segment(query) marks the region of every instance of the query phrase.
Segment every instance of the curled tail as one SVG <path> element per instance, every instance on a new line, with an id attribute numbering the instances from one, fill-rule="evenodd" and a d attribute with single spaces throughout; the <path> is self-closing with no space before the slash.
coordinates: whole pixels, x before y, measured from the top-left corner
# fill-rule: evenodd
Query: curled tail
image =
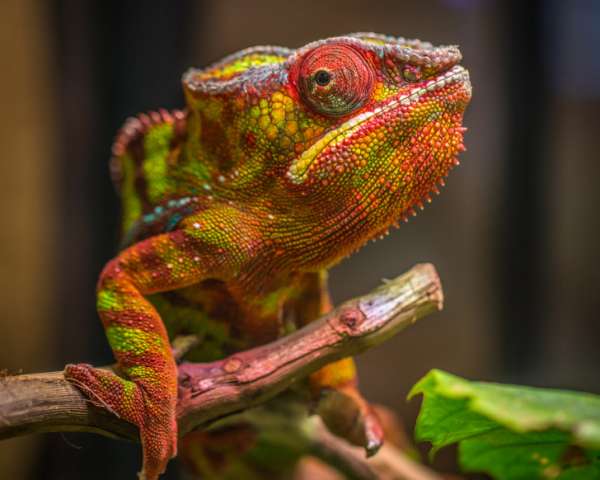
<path id="1" fill-rule="evenodd" d="M 123 235 L 144 215 L 176 191 L 174 180 L 169 173 L 178 161 L 186 134 L 187 113 L 179 110 L 171 111 L 161 109 L 129 118 L 118 133 L 112 148 L 112 158 L 110 162 L 111 178 L 121 198 L 122 206 L 122 231 Z"/>

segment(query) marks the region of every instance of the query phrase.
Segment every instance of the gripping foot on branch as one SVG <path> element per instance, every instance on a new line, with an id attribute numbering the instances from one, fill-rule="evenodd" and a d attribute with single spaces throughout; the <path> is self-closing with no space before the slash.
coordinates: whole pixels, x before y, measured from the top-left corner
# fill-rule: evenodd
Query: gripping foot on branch
<path id="1" fill-rule="evenodd" d="M 175 414 L 175 402 L 167 396 L 156 395 L 151 385 L 145 385 L 141 382 L 136 383 L 130 380 L 126 380 L 107 370 L 95 368 L 87 364 L 70 364 L 65 367 L 64 374 L 66 379 L 82 391 L 89 399 L 95 405 L 108 410 L 118 417 L 138 426 L 144 454 L 142 470 L 139 475 L 139 480 L 155 480 L 165 471 L 167 463 L 176 455 L 177 443 L 177 426 Z"/>

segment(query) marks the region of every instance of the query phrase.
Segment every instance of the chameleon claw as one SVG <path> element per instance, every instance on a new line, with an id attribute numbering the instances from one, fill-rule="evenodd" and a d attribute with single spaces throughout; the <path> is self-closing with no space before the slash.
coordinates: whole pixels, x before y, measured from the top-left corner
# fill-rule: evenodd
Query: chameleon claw
<path id="1" fill-rule="evenodd" d="M 325 389 L 322 393 L 316 411 L 321 417 L 330 431 L 340 437 L 345 439 L 350 443 L 357 446 L 362 446 L 365 450 L 366 456 L 370 457 L 376 454 L 383 444 L 384 436 L 383 429 L 377 416 L 372 408 L 355 387 L 344 387 L 340 389 Z"/>
<path id="2" fill-rule="evenodd" d="M 375 455 L 379 450 L 383 444 L 381 441 L 374 439 L 369 440 L 369 441 L 365 447 L 365 450 L 367 458 L 369 458 Z"/>

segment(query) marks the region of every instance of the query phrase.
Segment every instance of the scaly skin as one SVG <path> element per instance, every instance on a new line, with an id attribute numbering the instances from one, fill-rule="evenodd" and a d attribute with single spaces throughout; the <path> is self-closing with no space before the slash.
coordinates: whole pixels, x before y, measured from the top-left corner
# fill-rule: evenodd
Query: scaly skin
<path id="1" fill-rule="evenodd" d="M 105 266 L 98 283 L 98 310 L 123 377 L 84 365 L 69 365 L 64 375 L 88 394 L 90 399 L 139 426 L 144 455 L 142 478 L 157 479 L 176 450 L 176 423 L 177 375 L 168 334 L 193 331 L 201 334 L 205 342 L 190 358 L 205 361 L 282 336 L 292 319 L 300 326 L 330 309 L 324 270 L 414 212 L 449 172 L 462 148 L 462 116 L 472 93 L 466 70 L 458 65 L 461 57 L 457 47 L 434 47 L 428 43 L 369 34 L 356 34 L 314 42 L 297 50 L 275 47 L 256 47 L 239 52 L 206 69 L 188 71 L 183 78 L 187 109 L 173 112 L 159 111 L 128 120 L 114 144 L 113 176 L 121 194 L 123 206 L 123 250 Z M 311 377 L 312 390 L 321 400 L 317 409 L 332 430 L 374 453 L 383 441 L 378 420 L 357 390 L 353 361 L 348 359 L 329 365 Z"/>

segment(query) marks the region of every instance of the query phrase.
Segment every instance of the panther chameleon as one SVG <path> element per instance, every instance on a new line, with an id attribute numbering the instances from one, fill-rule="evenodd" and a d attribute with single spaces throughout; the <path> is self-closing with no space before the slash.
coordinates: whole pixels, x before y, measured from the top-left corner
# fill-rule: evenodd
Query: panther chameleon
<path id="1" fill-rule="evenodd" d="M 97 288 L 97 308 L 121 375 L 82 364 L 66 366 L 65 375 L 93 401 L 138 426 L 143 450 L 142 479 L 157 479 L 177 450 L 177 368 L 168 339 L 177 333 L 198 333 L 203 342 L 188 358 L 203 362 L 273 340 L 289 331 L 290 321 L 298 328 L 332 308 L 326 285 L 327 269 L 413 213 L 435 194 L 463 149 L 463 114 L 471 96 L 471 85 L 458 48 L 368 33 L 357 33 L 313 42 L 296 50 L 280 47 L 250 47 L 203 69 L 189 69 L 182 78 L 187 107 L 174 111 L 158 110 L 127 120 L 113 145 L 112 175 L 122 200 L 122 244 L 119 253 L 102 269 Z M 357 411 L 352 423 L 334 409 L 322 415 L 326 424 L 336 433 L 374 453 L 382 443 L 382 430 L 376 415 L 358 391 L 353 359 L 346 359 L 327 365 L 309 378 L 310 389 L 318 399 L 342 394 Z"/>

